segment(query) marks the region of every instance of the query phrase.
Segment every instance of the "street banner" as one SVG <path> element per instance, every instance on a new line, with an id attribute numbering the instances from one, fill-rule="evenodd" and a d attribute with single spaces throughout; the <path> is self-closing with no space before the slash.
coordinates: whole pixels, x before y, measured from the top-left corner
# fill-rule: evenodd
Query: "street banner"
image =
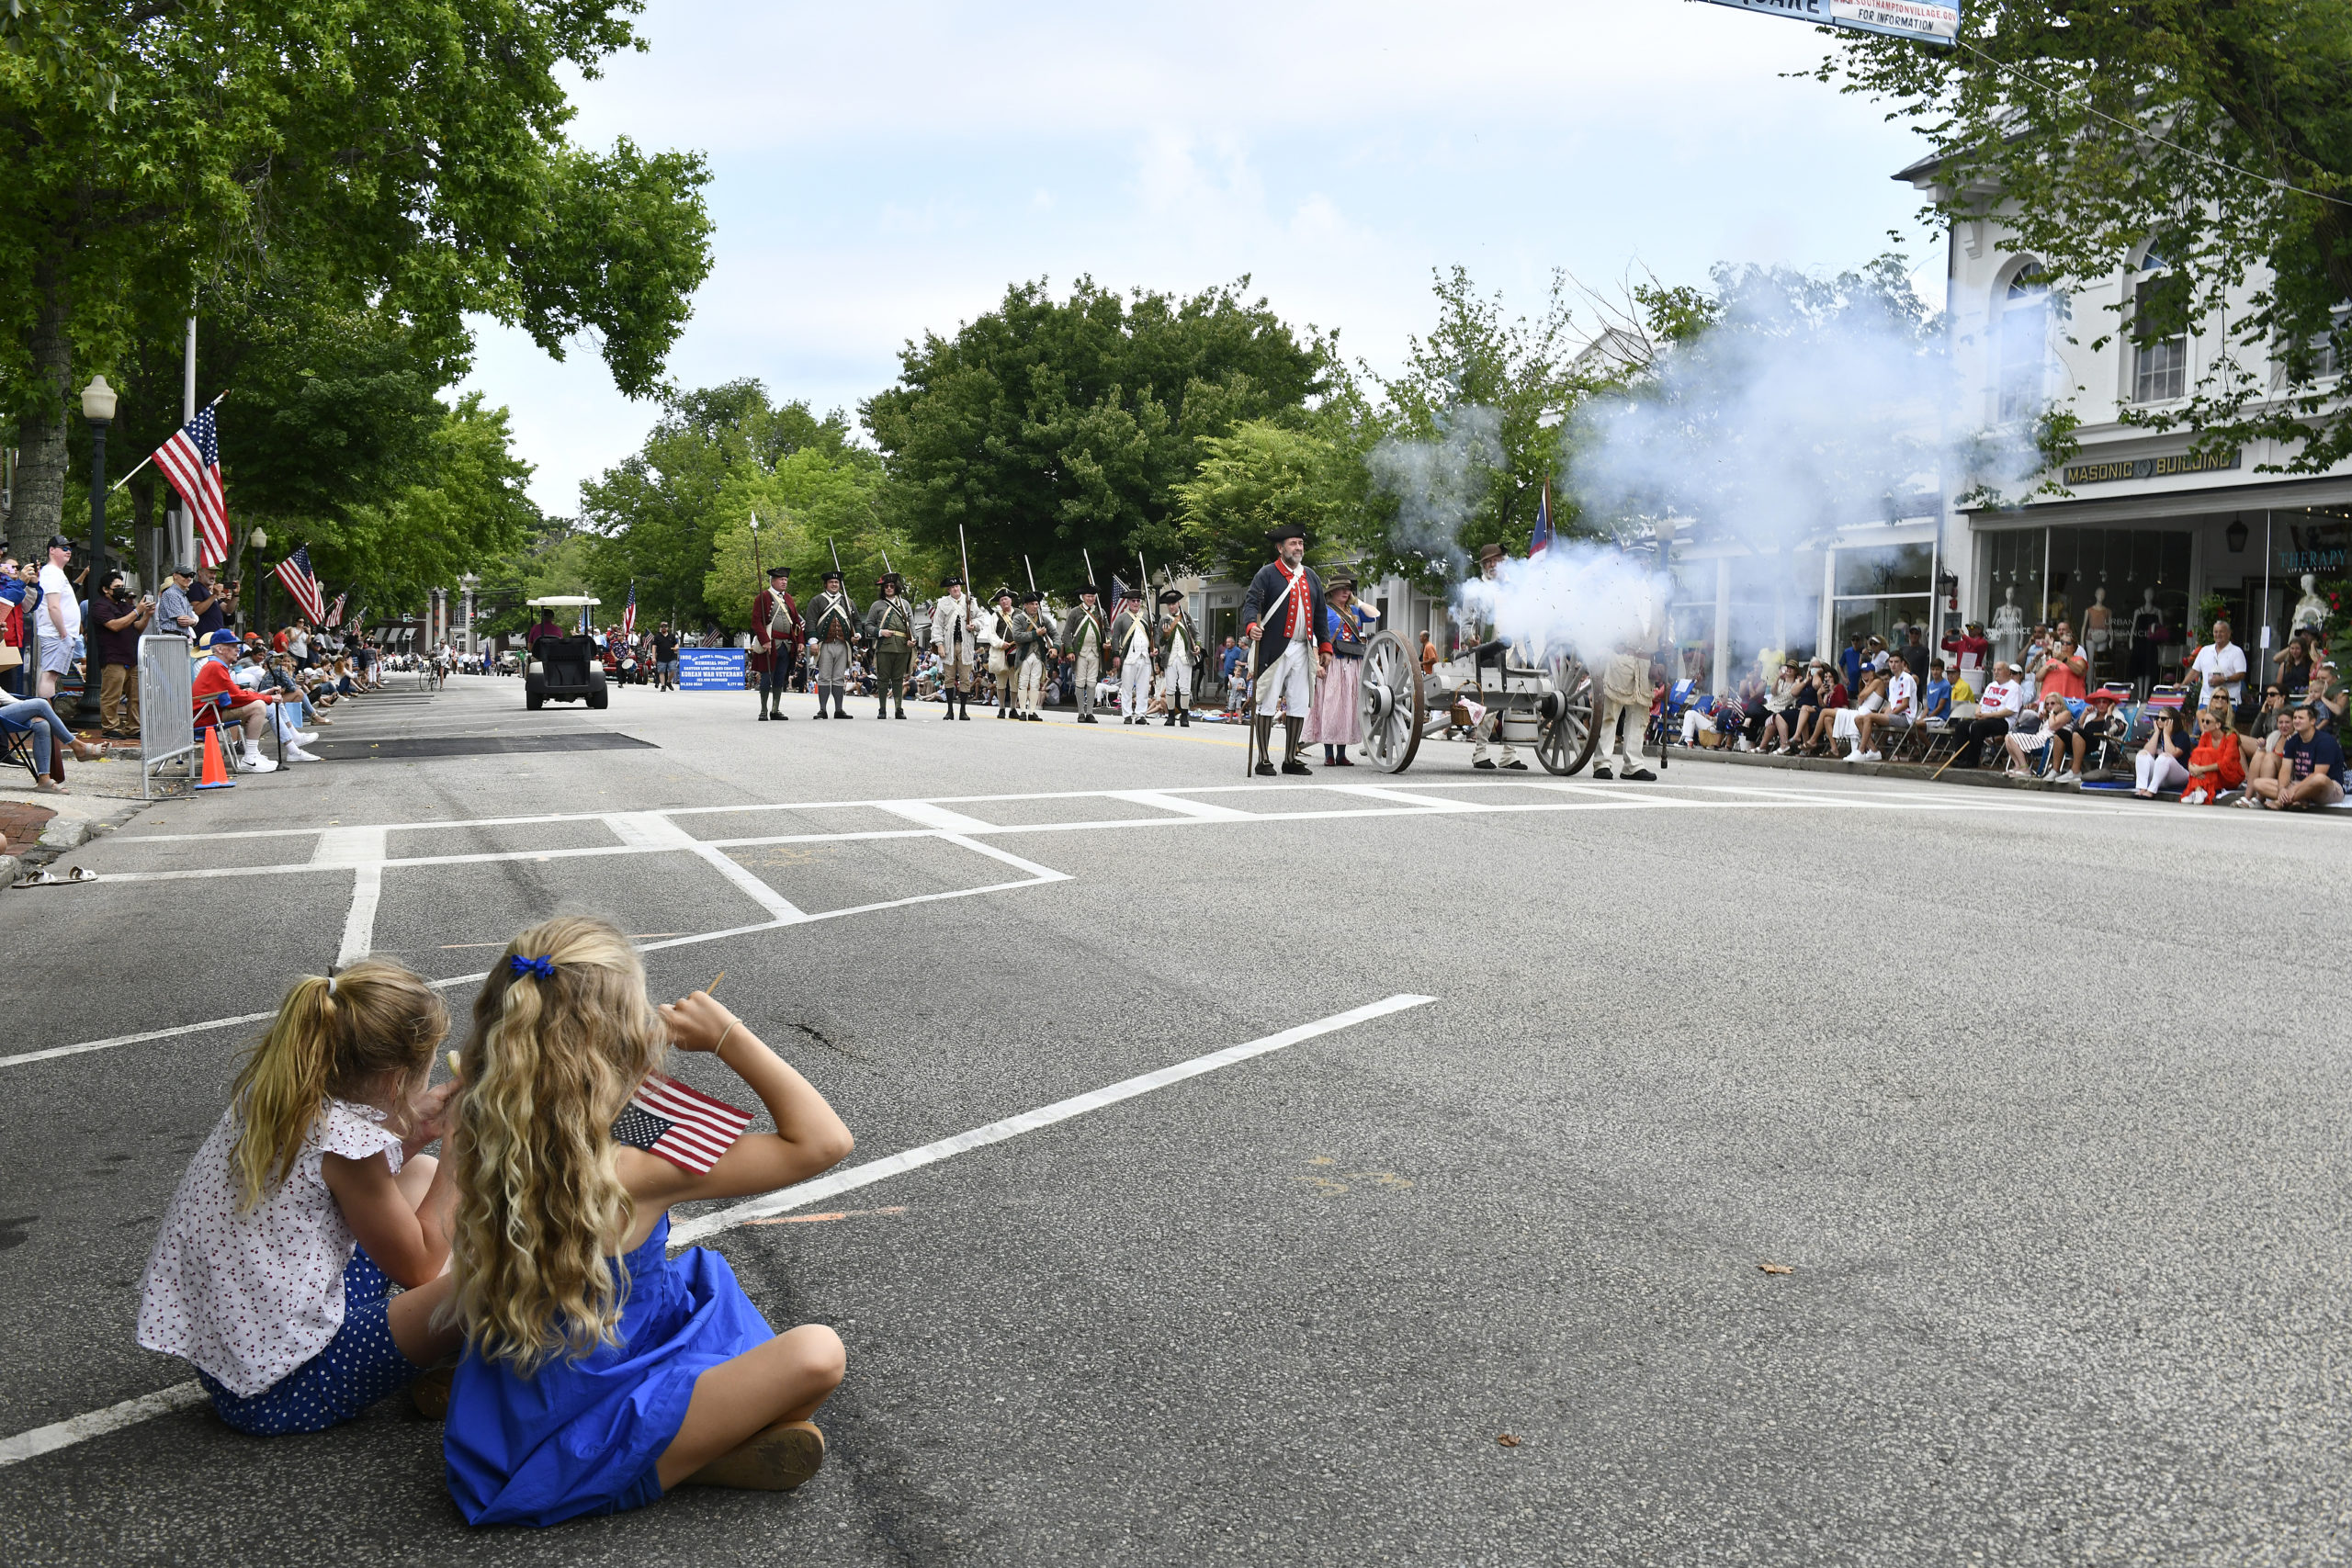
<path id="1" fill-rule="evenodd" d="M 739 648 L 682 648 L 678 649 L 679 671 L 678 686 L 681 691 L 742 691 L 746 683 L 746 650 Z"/>
<path id="2" fill-rule="evenodd" d="M 1712 4 L 1813 23 L 1876 32 L 1944 45 L 1955 42 L 1960 20 L 1959 0 L 1705 0 Z"/>

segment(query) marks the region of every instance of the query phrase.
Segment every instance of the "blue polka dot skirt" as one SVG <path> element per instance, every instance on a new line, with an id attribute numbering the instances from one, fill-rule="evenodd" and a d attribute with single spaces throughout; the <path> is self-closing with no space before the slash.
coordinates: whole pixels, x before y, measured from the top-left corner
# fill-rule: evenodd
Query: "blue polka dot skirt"
<path id="1" fill-rule="evenodd" d="M 324 1349 L 259 1394 L 240 1398 L 200 1370 L 198 1374 L 223 1421 L 233 1429 L 256 1437 L 317 1432 L 356 1418 L 368 1407 L 407 1384 L 424 1371 L 398 1348 L 388 1327 L 391 1281 L 363 1250 L 356 1250 L 343 1275 L 345 1301 L 344 1322 Z"/>

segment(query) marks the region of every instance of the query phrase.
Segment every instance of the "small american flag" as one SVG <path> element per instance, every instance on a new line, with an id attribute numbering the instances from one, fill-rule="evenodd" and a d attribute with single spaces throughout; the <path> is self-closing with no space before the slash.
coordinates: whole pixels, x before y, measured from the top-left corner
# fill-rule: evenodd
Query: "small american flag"
<path id="1" fill-rule="evenodd" d="M 648 1077 L 639 1088 L 611 1130 L 616 1140 L 655 1155 L 684 1169 L 699 1174 L 707 1172 L 751 1124 L 752 1114 L 658 1074 Z"/>
<path id="2" fill-rule="evenodd" d="M 629 590 L 628 597 L 621 621 L 621 628 L 624 637 L 633 635 L 636 614 L 636 595 L 633 579 Z"/>
<path id="3" fill-rule="evenodd" d="M 341 624 L 347 594 L 339 592 L 324 619 L 323 625 L 330 629 L 337 627 Z"/>
<path id="4" fill-rule="evenodd" d="M 228 560 L 230 537 L 220 471 L 216 416 L 211 407 L 200 411 L 154 454 L 153 460 L 192 513 L 200 564 L 212 567 Z"/>
<path id="5" fill-rule="evenodd" d="M 312 572 L 306 545 L 300 547 L 276 568 L 276 574 L 286 586 L 309 621 L 315 625 L 323 621 L 325 610 L 322 587 Z"/>

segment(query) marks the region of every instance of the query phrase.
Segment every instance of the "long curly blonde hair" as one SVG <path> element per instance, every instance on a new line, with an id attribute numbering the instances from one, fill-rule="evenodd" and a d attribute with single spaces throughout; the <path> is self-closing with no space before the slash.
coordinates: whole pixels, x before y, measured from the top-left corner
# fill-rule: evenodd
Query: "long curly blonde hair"
<path id="1" fill-rule="evenodd" d="M 559 1352 L 575 1359 L 615 1339 L 628 1284 L 614 1253 L 631 1223 L 634 1207 L 617 1175 L 611 1125 L 666 1050 L 666 1032 L 648 997 L 641 963 L 621 932 L 607 920 L 561 916 L 519 933 L 495 964 L 477 1000 L 459 1073 L 466 1088 L 449 1151 L 459 1197 L 452 1245 L 455 1313 L 478 1352 L 528 1375 Z M 516 967 L 517 961 L 548 960 L 549 974 Z"/>
<path id="2" fill-rule="evenodd" d="M 371 1102 L 389 1098 L 391 1125 L 405 1132 L 405 1099 L 423 1088 L 430 1075 L 435 1048 L 447 1030 L 448 1013 L 442 998 L 413 972 L 388 958 L 358 960 L 334 977 L 308 975 L 290 987 L 267 1032 L 250 1050 L 231 1089 L 240 1123 L 232 1153 L 241 1210 L 253 1211 L 289 1177 L 328 1099 Z"/>

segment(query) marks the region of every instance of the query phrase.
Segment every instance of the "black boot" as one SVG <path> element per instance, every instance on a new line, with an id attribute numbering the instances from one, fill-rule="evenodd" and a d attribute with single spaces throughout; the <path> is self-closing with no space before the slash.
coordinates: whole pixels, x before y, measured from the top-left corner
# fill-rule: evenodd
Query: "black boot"
<path id="1" fill-rule="evenodd" d="M 1301 759 L 1304 719 L 1285 717 L 1283 721 L 1286 741 L 1286 755 L 1281 772 L 1286 774 L 1312 774 L 1313 769 Z"/>
<path id="2" fill-rule="evenodd" d="M 1163 728 L 1174 728 L 1178 725 L 1179 711 L 1171 706 L 1163 722 Z"/>
<path id="3" fill-rule="evenodd" d="M 887 694 L 880 697 L 877 709 L 877 718 L 886 719 L 889 717 L 889 702 Z"/>
<path id="4" fill-rule="evenodd" d="M 1190 711 L 1188 707 L 1180 707 L 1177 711 L 1176 716 L 1179 727 L 1190 728 Z"/>
<path id="5" fill-rule="evenodd" d="M 943 689 L 943 696 L 944 707 L 944 720 L 954 721 L 956 716 L 956 694 L 953 687 Z"/>
<path id="6" fill-rule="evenodd" d="M 771 718 L 772 694 L 763 691 L 760 694 L 760 707 L 757 720 L 764 722 Z"/>
<path id="7" fill-rule="evenodd" d="M 969 692 L 959 694 L 958 700 L 960 705 L 957 717 L 962 721 L 968 721 L 971 716 L 969 711 Z"/>

